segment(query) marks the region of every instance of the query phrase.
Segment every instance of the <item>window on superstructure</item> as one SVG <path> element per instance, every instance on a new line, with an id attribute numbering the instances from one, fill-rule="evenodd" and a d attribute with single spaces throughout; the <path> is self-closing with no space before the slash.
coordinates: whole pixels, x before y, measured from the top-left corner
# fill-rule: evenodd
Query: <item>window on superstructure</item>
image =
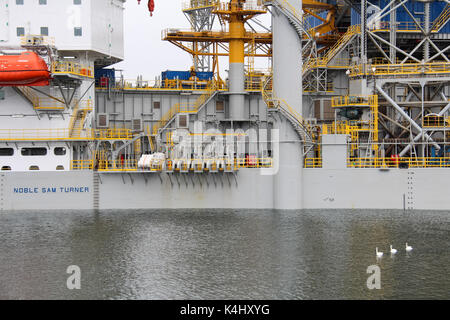
<path id="1" fill-rule="evenodd" d="M 60 165 L 59 164 L 56 168 L 56 170 L 61 171 L 63 171 L 64 170 L 64 166 Z"/>
<path id="2" fill-rule="evenodd" d="M 0 156 L 13 156 L 14 154 L 14 149 L 12 148 L 0 148 Z"/>
<path id="3" fill-rule="evenodd" d="M 4 166 L 0 169 L 3 171 L 11 171 L 12 170 L 10 166 Z"/>
<path id="4" fill-rule="evenodd" d="M 39 167 L 40 166 L 34 165 L 32 166 L 30 166 L 29 169 L 31 171 L 36 171 L 40 170 Z"/>
<path id="5" fill-rule="evenodd" d="M 22 156 L 43 156 L 47 155 L 47 149 L 45 148 L 40 148 L 36 147 L 38 148 L 22 148 L 21 151 Z"/>
<path id="6" fill-rule="evenodd" d="M 47 0 L 39 0 L 39 5 L 47 5 Z"/>
<path id="7" fill-rule="evenodd" d="M 17 27 L 17 36 L 19 37 L 23 37 L 25 34 L 25 28 L 23 27 Z"/>
<path id="8" fill-rule="evenodd" d="M 178 115 L 178 124 L 180 128 L 186 128 L 187 126 L 187 115 L 183 115 L 182 114 Z"/>
<path id="9" fill-rule="evenodd" d="M 43 36 L 47 36 L 49 35 L 49 31 L 48 27 L 41 27 L 41 35 Z"/>
<path id="10" fill-rule="evenodd" d="M 80 27 L 75 27 L 74 30 L 74 36 L 79 37 L 83 36 L 82 35 L 82 28 Z"/>
<path id="11" fill-rule="evenodd" d="M 75 5 L 81 5 L 81 0 L 74 0 L 73 3 Z"/>
<path id="12" fill-rule="evenodd" d="M 216 101 L 216 112 L 223 112 L 224 110 L 224 101 Z"/>
<path id="13" fill-rule="evenodd" d="M 16 5 L 23 5 L 24 4 L 24 0 L 16 0 Z"/>
<path id="14" fill-rule="evenodd" d="M 62 156 L 66 155 L 66 148 L 62 147 L 58 147 L 54 148 L 54 154 L 58 156 Z"/>
<path id="15" fill-rule="evenodd" d="M 154 109 L 160 109 L 160 102 L 159 101 L 155 101 L 154 104 Z"/>

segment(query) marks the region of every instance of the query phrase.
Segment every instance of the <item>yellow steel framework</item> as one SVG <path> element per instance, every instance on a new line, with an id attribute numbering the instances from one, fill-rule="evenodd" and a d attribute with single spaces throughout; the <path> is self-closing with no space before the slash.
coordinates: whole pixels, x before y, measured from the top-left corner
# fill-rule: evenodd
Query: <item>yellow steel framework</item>
<path id="1" fill-rule="evenodd" d="M 392 64 L 378 64 L 374 63 L 370 65 L 366 68 L 366 72 L 364 72 L 364 67 L 361 65 L 350 66 L 349 71 L 349 77 L 356 77 L 372 75 L 372 76 L 393 77 L 401 77 L 414 75 L 416 76 L 431 75 L 438 76 L 442 74 L 450 74 L 450 62 L 431 62 L 429 63 L 414 63 Z"/>
<path id="2" fill-rule="evenodd" d="M 227 56 L 233 59 L 244 60 L 244 56 L 252 59 L 256 57 L 271 57 L 271 52 L 272 34 L 246 31 L 244 25 L 246 21 L 257 15 L 268 12 L 264 7 L 253 1 L 233 0 L 228 3 L 223 3 L 219 1 L 189 1 L 183 5 L 183 10 L 185 11 L 208 7 L 213 7 L 212 13 L 218 16 L 222 24 L 222 31 L 201 31 L 174 29 L 168 29 L 163 31 L 162 36 L 163 40 L 168 41 L 192 55 L 194 61 L 200 56 L 211 56 L 213 59 L 213 70 L 218 80 L 220 79 L 218 58 L 222 56 Z M 225 20 L 229 25 L 229 31 L 225 26 Z"/>
<path id="3" fill-rule="evenodd" d="M 369 132 L 369 143 L 375 156 L 377 156 L 379 147 L 378 142 L 379 131 L 378 106 L 378 95 L 371 95 L 367 96 L 345 96 L 332 98 L 331 105 L 334 108 L 357 107 L 370 107 L 370 120 L 366 121 L 362 120 L 337 122 L 327 128 L 322 130 L 323 133 L 330 131 L 335 134 L 349 134 L 352 138 L 350 151 L 353 156 L 353 151 L 357 149 L 359 144 L 359 132 L 366 131 L 364 132 Z"/>

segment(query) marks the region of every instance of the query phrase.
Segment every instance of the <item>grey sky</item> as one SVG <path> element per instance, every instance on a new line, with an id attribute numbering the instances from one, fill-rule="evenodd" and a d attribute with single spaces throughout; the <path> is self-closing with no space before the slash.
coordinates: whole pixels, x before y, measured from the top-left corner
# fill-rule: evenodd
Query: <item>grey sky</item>
<path id="1" fill-rule="evenodd" d="M 192 60 L 190 55 L 168 42 L 161 40 L 161 31 L 167 28 L 191 28 L 188 21 L 181 10 L 183 0 L 155 0 L 155 12 L 151 18 L 147 8 L 147 0 L 142 0 L 139 6 L 136 0 L 129 0 L 125 3 L 124 22 L 125 60 L 113 67 L 124 70 L 124 77 L 127 79 L 136 79 L 137 75 L 142 75 L 144 80 L 152 80 L 163 71 L 168 70 L 188 70 L 192 65 Z M 219 64 L 221 67 L 222 77 L 227 77 L 223 72 L 227 64 L 227 58 L 222 58 Z M 266 59 L 258 59 L 257 65 L 262 68 L 267 67 Z M 270 19 L 268 14 L 260 18 L 266 25 Z M 220 28 L 217 24 L 216 29 Z"/>

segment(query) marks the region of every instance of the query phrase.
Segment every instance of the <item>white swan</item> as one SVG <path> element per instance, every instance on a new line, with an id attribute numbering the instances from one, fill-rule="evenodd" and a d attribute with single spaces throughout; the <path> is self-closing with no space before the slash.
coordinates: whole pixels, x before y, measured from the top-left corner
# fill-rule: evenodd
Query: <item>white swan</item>
<path id="1" fill-rule="evenodd" d="M 412 251 L 414 249 L 412 247 L 407 244 L 409 243 L 406 243 L 405 246 L 405 250 L 408 252 Z"/>
<path id="2" fill-rule="evenodd" d="M 378 247 L 376 247 L 376 255 L 379 259 L 380 258 L 383 256 L 383 252 L 379 252 L 378 249 Z"/>
<path id="3" fill-rule="evenodd" d="M 393 245 L 390 245 L 390 253 L 392 254 L 396 254 L 397 253 L 397 249 L 395 249 L 391 246 Z"/>

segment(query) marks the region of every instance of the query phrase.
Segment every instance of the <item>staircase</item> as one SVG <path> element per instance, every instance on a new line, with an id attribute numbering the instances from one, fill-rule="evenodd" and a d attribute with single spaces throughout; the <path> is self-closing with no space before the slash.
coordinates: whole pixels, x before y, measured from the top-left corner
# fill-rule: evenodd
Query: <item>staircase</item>
<path id="1" fill-rule="evenodd" d="M 307 123 L 301 115 L 296 111 L 283 99 L 279 99 L 274 97 L 272 87 L 272 78 L 270 75 L 262 87 L 262 97 L 269 109 L 276 110 L 280 112 L 291 124 L 294 128 L 297 133 L 300 137 L 302 142 L 306 145 L 314 145 L 314 137 L 311 126 Z"/>
<path id="2" fill-rule="evenodd" d="M 431 32 L 439 32 L 441 28 L 447 24 L 450 18 L 450 5 L 448 2 L 447 4 L 443 10 L 436 20 L 433 23 L 433 25 L 431 29 Z"/>
<path id="3" fill-rule="evenodd" d="M 92 109 L 91 105 L 90 100 L 86 101 L 78 101 L 74 107 L 69 126 L 69 137 L 72 138 L 76 139 L 77 138 L 81 138 L 81 136 L 83 129 L 83 125 L 87 115 Z M 86 105 L 81 105 L 81 104 L 85 104 Z"/>
<path id="4" fill-rule="evenodd" d="M 214 84 L 207 88 L 205 93 L 200 96 L 194 103 L 193 105 L 186 105 L 176 104 L 153 126 L 152 135 L 156 136 L 159 131 L 163 131 L 165 129 L 175 120 L 177 115 L 181 113 L 184 114 L 195 114 L 197 113 L 214 98 L 218 91 L 217 90 L 215 82 Z"/>
<path id="5" fill-rule="evenodd" d="M 334 57 L 342 51 L 356 36 L 356 35 L 360 33 L 361 29 L 361 25 L 353 25 L 348 28 L 346 33 L 330 48 L 324 56 L 316 59 L 311 59 L 303 65 L 303 76 L 310 70 L 315 67 L 326 67 Z"/>
<path id="6" fill-rule="evenodd" d="M 308 38 L 312 37 L 304 29 L 303 25 L 304 21 L 300 12 L 299 12 L 286 0 L 269 0 L 263 2 L 266 6 L 270 5 L 276 8 L 283 13 L 290 23 L 294 28 L 301 39 L 303 39 L 303 33 L 306 33 Z"/>
<path id="7" fill-rule="evenodd" d="M 32 88 L 25 86 L 19 86 L 15 87 L 16 91 L 29 101 L 33 106 L 34 110 L 65 110 L 65 105 L 63 101 L 56 99 L 58 98 L 40 97 Z"/>

